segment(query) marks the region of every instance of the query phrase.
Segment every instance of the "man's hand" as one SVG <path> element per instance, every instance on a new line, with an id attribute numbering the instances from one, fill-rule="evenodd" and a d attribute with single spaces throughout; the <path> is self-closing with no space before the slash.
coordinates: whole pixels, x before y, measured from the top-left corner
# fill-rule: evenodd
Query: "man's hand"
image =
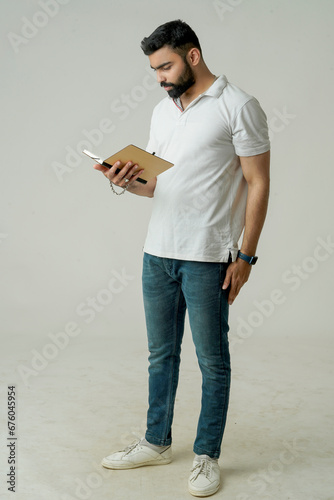
<path id="1" fill-rule="evenodd" d="M 130 161 L 125 164 L 117 160 L 110 169 L 100 164 L 95 164 L 94 168 L 102 172 L 109 181 L 122 188 L 127 187 L 127 190 L 136 195 L 153 198 L 156 184 L 156 176 L 145 184 L 136 181 L 140 176 L 144 170 L 137 165 Z M 117 169 L 121 170 L 117 173 Z"/>
<path id="2" fill-rule="evenodd" d="M 248 280 L 251 270 L 251 265 L 241 259 L 237 259 L 237 260 L 229 265 L 227 269 L 225 279 L 223 284 L 222 289 L 225 290 L 231 285 L 228 297 L 228 301 L 229 305 L 232 305 L 239 292 L 242 287 Z"/>
<path id="3" fill-rule="evenodd" d="M 99 164 L 95 164 L 94 167 L 95 169 L 100 171 L 114 184 L 120 187 L 124 188 L 125 186 L 130 187 L 142 173 L 144 170 L 139 168 L 139 166 L 130 161 L 124 164 L 117 160 L 110 169 L 104 166 Z M 117 173 L 117 169 L 121 170 Z"/>
<path id="4" fill-rule="evenodd" d="M 268 204 L 270 178 L 269 174 L 270 156 L 270 150 L 265 153 L 248 157 L 240 157 L 240 161 L 244 177 L 248 185 L 247 204 L 245 218 L 245 227 L 241 251 L 247 255 L 255 255 L 257 245 L 264 222 Z M 229 293 L 228 300 L 229 305 L 232 305 L 239 292 L 242 287 L 248 280 L 252 266 L 243 260 L 239 258 L 227 268 L 225 280 L 222 287 L 224 290 L 231 286 Z"/>

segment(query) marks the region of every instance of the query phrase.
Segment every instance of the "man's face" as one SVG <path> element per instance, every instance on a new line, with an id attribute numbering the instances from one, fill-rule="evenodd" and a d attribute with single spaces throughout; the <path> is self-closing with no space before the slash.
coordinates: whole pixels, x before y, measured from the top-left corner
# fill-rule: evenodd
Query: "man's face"
<path id="1" fill-rule="evenodd" d="M 157 73 L 157 81 L 168 93 L 171 98 L 178 98 L 192 86 L 195 82 L 195 77 L 193 71 L 188 62 L 183 59 L 180 55 L 172 51 L 169 47 L 165 46 L 160 49 L 149 56 L 151 66 Z"/>

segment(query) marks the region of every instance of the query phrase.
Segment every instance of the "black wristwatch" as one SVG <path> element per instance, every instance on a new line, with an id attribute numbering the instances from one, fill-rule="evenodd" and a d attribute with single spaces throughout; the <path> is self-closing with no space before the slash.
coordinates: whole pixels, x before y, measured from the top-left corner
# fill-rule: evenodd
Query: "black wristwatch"
<path id="1" fill-rule="evenodd" d="M 239 258 L 245 261 L 249 264 L 251 265 L 255 265 L 258 259 L 258 257 L 256 256 L 249 256 L 243 253 L 239 250 L 237 256 L 237 258 Z"/>

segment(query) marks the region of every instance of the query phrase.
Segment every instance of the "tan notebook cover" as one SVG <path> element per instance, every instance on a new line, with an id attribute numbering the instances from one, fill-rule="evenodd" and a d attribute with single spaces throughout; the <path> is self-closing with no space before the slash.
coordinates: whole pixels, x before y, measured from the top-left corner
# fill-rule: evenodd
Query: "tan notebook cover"
<path id="1" fill-rule="evenodd" d="M 131 161 L 135 164 L 138 164 L 140 168 L 144 168 L 144 172 L 141 174 L 140 178 L 147 181 L 156 176 L 160 174 L 173 166 L 173 164 L 144 150 L 133 145 L 129 145 L 117 153 L 104 160 L 104 162 L 112 166 L 118 159 L 124 163 Z"/>

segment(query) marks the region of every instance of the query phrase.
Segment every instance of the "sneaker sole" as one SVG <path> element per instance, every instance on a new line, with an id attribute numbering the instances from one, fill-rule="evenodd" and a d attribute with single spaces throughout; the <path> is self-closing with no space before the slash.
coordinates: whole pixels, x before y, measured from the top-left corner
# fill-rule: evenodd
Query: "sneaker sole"
<path id="1" fill-rule="evenodd" d="M 168 464 L 172 462 L 172 459 L 164 459 L 160 461 L 158 461 L 154 460 L 137 464 L 122 463 L 118 464 L 111 464 L 107 462 L 102 461 L 101 464 L 104 467 L 110 469 L 119 470 L 132 469 L 147 466 L 151 466 L 155 465 L 155 466 Z"/>
<path id="2" fill-rule="evenodd" d="M 189 486 L 188 489 L 190 494 L 194 496 L 200 497 L 204 497 L 212 495 L 216 493 L 219 489 L 220 485 L 214 488 L 216 489 L 209 490 L 205 492 L 199 492 L 201 491 L 192 490 Z"/>

